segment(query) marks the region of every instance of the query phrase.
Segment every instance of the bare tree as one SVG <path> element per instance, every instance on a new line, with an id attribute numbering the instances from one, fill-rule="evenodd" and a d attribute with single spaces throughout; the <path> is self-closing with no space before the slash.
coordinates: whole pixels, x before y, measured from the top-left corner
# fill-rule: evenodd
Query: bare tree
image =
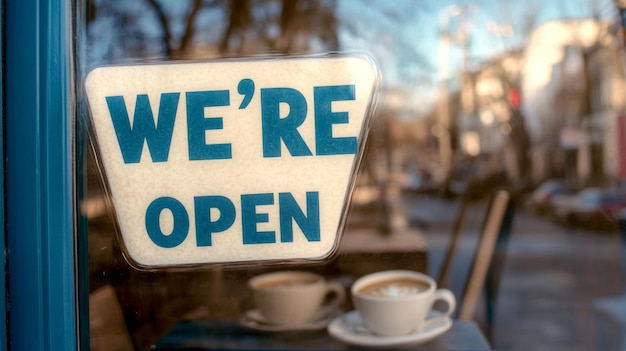
<path id="1" fill-rule="evenodd" d="M 228 7 L 228 17 L 229 19 L 226 31 L 223 36 L 219 47 L 222 54 L 226 54 L 233 45 L 231 42 L 235 36 L 238 40 L 237 54 L 242 54 L 246 41 L 246 32 L 252 24 L 252 17 L 250 11 L 250 0 L 230 0 Z"/>
<path id="2" fill-rule="evenodd" d="M 251 36 L 257 38 L 256 47 L 252 50 L 264 50 L 268 52 L 289 54 L 294 52 L 305 53 L 312 51 L 311 40 L 317 40 L 324 44 L 326 51 L 335 51 L 339 49 L 339 43 L 337 35 L 338 21 L 335 14 L 336 6 L 336 0 L 317 1 L 303 0 L 279 0 L 267 1 L 231 0 L 228 8 L 230 21 L 221 43 L 220 50 L 224 55 L 233 51 L 238 54 L 242 53 L 248 45 L 245 38 Z M 272 5 L 279 5 L 281 10 L 277 15 L 267 11 L 260 11 L 264 7 L 268 7 Z M 279 33 L 270 33 L 270 28 L 278 28 Z M 265 16 L 251 16 L 255 12 L 261 14 L 270 14 Z M 258 46 L 265 43 L 265 47 Z"/>
<path id="3" fill-rule="evenodd" d="M 88 20 L 92 27 L 99 21 L 110 23 L 103 32 L 93 33 L 94 39 L 103 34 L 111 41 L 110 46 L 116 53 L 109 58 L 140 57 L 153 56 L 155 52 L 161 57 L 177 59 L 195 55 L 194 48 L 201 44 L 205 47 L 213 47 L 220 56 L 240 56 L 248 54 L 283 53 L 307 53 L 315 51 L 335 51 L 339 50 L 338 30 L 339 22 L 336 16 L 336 0 L 313 1 L 309 0 L 196 0 L 186 2 L 168 2 L 161 0 L 150 0 L 127 2 L 116 0 L 90 0 L 88 8 Z M 211 18 L 217 22 L 209 22 L 204 15 L 211 11 L 222 14 Z"/>
<path id="4" fill-rule="evenodd" d="M 166 13 L 160 3 L 156 0 L 147 0 L 157 14 L 158 21 L 160 22 L 163 35 L 164 56 L 172 58 L 184 57 L 185 53 L 188 48 L 195 33 L 195 20 L 203 5 L 203 0 L 194 0 L 186 20 L 187 26 L 186 24 L 184 32 L 178 41 L 178 46 L 174 41 L 170 29 L 170 21 Z"/>

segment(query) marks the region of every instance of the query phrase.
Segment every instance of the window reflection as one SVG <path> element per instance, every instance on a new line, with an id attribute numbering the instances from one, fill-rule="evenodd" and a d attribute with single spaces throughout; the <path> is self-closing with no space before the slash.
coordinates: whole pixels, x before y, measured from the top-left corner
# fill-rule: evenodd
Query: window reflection
<path id="1" fill-rule="evenodd" d="M 459 294 L 475 244 L 490 195 L 497 189 L 508 189 L 516 206 L 514 225 L 505 252 L 492 330 L 484 329 L 494 349 L 538 349 L 531 342 L 554 349 L 599 349 L 602 341 L 614 349 L 626 346 L 624 311 L 625 252 L 619 225 L 626 220 L 626 193 L 622 183 L 626 177 L 626 103 L 623 38 L 620 13 L 611 0 L 505 2 L 501 1 L 396 2 L 348 0 L 242 0 L 238 1 L 90 0 L 87 7 L 87 26 L 83 65 L 89 68 L 104 64 L 167 60 L 183 60 L 275 54 L 304 54 L 356 50 L 370 51 L 382 69 L 384 89 L 364 162 L 359 173 L 344 241 L 360 242 L 374 240 L 380 244 L 356 266 L 385 262 L 392 268 L 416 257 L 386 256 L 401 237 L 420 242 L 424 270 L 436 278 L 464 203 L 469 207 L 461 228 L 464 234 L 449 286 Z M 91 295 L 118 304 L 121 316 L 114 311 L 114 335 L 126 333 L 119 344 L 146 350 L 183 319 L 235 319 L 254 306 L 244 282 L 266 269 L 216 269 L 188 272 L 138 272 L 126 263 L 115 237 L 115 225 L 103 204 L 104 191 L 92 153 L 88 164 L 89 266 Z M 106 349 L 96 331 L 92 322 L 92 349 Z M 486 329 L 488 315 L 479 308 L 474 319 Z M 329 275 L 327 265 L 299 267 Z M 332 278 L 345 279 L 340 267 L 333 266 Z M 94 302 L 91 312 L 101 311 Z"/>

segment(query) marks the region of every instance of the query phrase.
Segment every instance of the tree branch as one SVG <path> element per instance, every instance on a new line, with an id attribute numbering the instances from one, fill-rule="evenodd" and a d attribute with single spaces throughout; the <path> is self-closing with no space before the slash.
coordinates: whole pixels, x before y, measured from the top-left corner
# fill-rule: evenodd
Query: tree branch
<path id="1" fill-rule="evenodd" d="M 163 10 L 160 4 L 155 0 L 147 0 L 153 7 L 157 13 L 158 20 L 161 24 L 163 31 L 163 41 L 165 49 L 165 55 L 170 58 L 172 54 L 171 39 L 171 35 L 168 24 L 168 19 Z"/>
<path id="2" fill-rule="evenodd" d="M 191 11 L 187 19 L 187 25 L 184 33 L 181 39 L 180 45 L 178 50 L 181 55 L 187 50 L 190 43 L 195 33 L 195 25 L 194 27 L 195 20 L 202 7 L 202 0 L 195 0 Z"/>

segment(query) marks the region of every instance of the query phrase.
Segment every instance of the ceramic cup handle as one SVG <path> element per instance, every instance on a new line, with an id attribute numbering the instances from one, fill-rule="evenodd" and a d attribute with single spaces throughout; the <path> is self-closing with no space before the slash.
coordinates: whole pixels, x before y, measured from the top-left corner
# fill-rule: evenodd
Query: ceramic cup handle
<path id="1" fill-rule="evenodd" d="M 327 287 L 326 296 L 329 298 L 324 302 L 326 302 L 318 311 L 315 315 L 315 319 L 322 319 L 341 305 L 345 299 L 345 290 L 344 286 L 339 283 L 335 282 L 327 282 Z"/>
<path id="2" fill-rule="evenodd" d="M 438 289 L 435 293 L 433 304 L 439 301 L 445 302 L 446 306 L 446 310 L 442 311 L 442 313 L 435 316 L 427 319 L 421 328 L 422 330 L 435 323 L 437 323 L 450 316 L 454 313 L 456 306 L 456 299 L 454 295 L 450 290 L 446 289 Z"/>

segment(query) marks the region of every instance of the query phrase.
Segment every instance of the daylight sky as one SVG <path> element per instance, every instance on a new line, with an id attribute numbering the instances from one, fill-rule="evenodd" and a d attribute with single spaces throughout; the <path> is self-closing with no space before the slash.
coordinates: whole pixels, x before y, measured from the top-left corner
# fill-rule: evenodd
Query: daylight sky
<path id="1" fill-rule="evenodd" d="M 470 38 L 469 55 L 473 63 L 496 55 L 504 49 L 520 45 L 525 34 L 522 29 L 525 21 L 533 21 L 535 26 L 554 20 L 587 18 L 591 16 L 594 5 L 603 18 L 613 18 L 617 15 L 613 7 L 613 0 L 490 0 L 478 1 L 456 0 L 427 1 L 399 0 L 391 2 L 384 0 L 369 1 L 357 0 L 339 0 L 339 16 L 344 24 L 344 28 L 358 28 L 358 39 L 345 33 L 342 42 L 343 48 L 358 47 L 368 48 L 376 55 L 382 55 L 384 60 L 388 56 L 397 56 L 401 60 L 403 53 L 408 58 L 415 54 L 414 67 L 410 73 L 431 77 L 437 74 L 441 22 L 448 18 L 448 29 L 454 33 L 462 15 L 466 19 Z M 457 45 L 452 45 L 450 54 L 452 69 L 461 62 L 455 56 L 461 56 L 461 48 Z M 463 15 L 458 14 L 461 8 Z M 408 72 L 402 72 L 403 77 Z"/>
<path id="2" fill-rule="evenodd" d="M 459 0 L 424 1 L 400 0 L 391 2 L 385 1 L 339 0 L 338 15 L 343 24 L 340 34 L 342 49 L 356 49 L 370 51 L 378 60 L 387 86 L 408 86 L 426 99 L 434 99 L 436 93 L 433 88 L 442 78 L 440 57 L 441 27 L 447 21 L 449 30 L 453 33 L 459 33 L 458 27 L 461 16 L 465 16 L 469 35 L 468 55 L 470 67 L 478 67 L 482 61 L 498 55 L 505 50 L 521 46 L 528 33 L 524 33 L 524 23 L 530 21 L 537 27 L 550 21 L 589 18 L 595 9 L 603 19 L 613 19 L 617 17 L 612 0 L 516 0 L 467 1 Z M 447 67 L 448 76 L 461 69 L 463 65 L 461 45 L 453 43 L 450 47 Z"/>

